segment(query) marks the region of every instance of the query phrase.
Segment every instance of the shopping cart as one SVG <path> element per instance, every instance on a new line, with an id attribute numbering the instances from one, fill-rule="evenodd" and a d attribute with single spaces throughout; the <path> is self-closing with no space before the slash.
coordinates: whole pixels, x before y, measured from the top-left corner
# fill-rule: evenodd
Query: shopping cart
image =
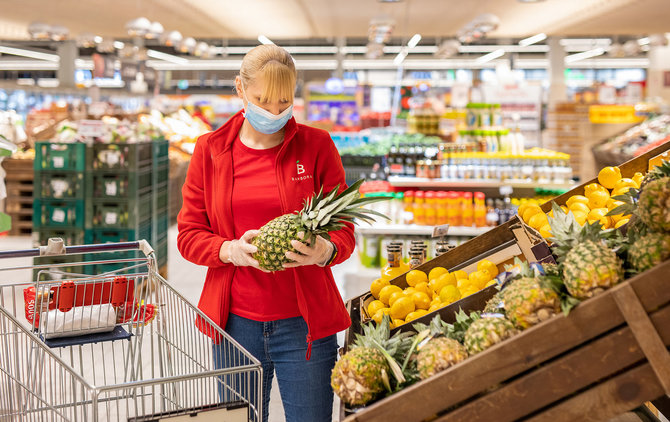
<path id="1" fill-rule="evenodd" d="M 259 362 L 175 290 L 158 274 L 155 256 L 150 245 L 144 241 L 66 247 L 50 238 L 49 246 L 29 250 L 0 252 L 0 259 L 52 255 L 74 255 L 90 258 L 92 253 L 119 251 L 137 251 L 137 258 L 79 261 L 76 268 L 115 263 L 121 266 L 120 270 L 91 275 L 67 273 L 62 268 L 73 268 L 71 263 L 4 268 L 0 270 L 34 269 L 38 279 L 28 283 L 0 285 L 0 421 L 159 421 L 196 420 L 239 421 L 258 420 L 261 414 L 261 366 Z M 214 362 L 212 337 L 219 343 L 218 353 L 223 350 L 228 367 L 222 368 Z"/>

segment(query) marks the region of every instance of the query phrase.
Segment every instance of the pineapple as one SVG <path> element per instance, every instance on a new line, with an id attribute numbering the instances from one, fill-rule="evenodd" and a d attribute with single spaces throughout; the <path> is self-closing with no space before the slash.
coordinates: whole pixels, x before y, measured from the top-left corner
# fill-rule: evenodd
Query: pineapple
<path id="1" fill-rule="evenodd" d="M 355 223 L 354 217 L 369 223 L 374 221 L 373 215 L 389 219 L 382 214 L 370 209 L 359 208 L 364 205 L 386 199 L 387 198 L 360 198 L 359 188 L 363 182 L 362 178 L 338 195 L 339 185 L 324 196 L 321 191 L 309 200 L 305 200 L 302 210 L 293 214 L 286 214 L 272 220 L 260 228 L 260 234 L 254 238 L 252 242 L 258 249 L 254 256 L 261 268 L 271 271 L 280 271 L 284 269 L 283 264 L 291 261 L 285 255 L 287 251 L 296 252 L 291 245 L 291 240 L 302 240 L 297 237 L 299 232 L 304 232 L 303 241 L 310 245 L 318 234 L 329 240 L 328 232 L 342 228 L 345 222 Z"/>
<path id="2" fill-rule="evenodd" d="M 623 270 L 621 262 L 615 253 L 603 242 L 600 223 L 586 224 L 581 228 L 572 213 L 564 214 L 554 202 L 554 217 L 549 217 L 554 245 L 554 251 L 563 270 L 563 280 L 569 294 L 580 300 L 589 298 L 619 283 L 623 278 Z"/>
<path id="3" fill-rule="evenodd" d="M 507 318 L 519 328 L 525 329 L 544 321 L 559 313 L 560 313 L 561 305 L 559 297 L 554 290 L 542 283 L 539 277 L 523 277 L 512 282 L 509 286 L 504 289 L 504 302 Z"/>
<path id="4" fill-rule="evenodd" d="M 506 315 L 505 303 L 504 298 L 504 289 L 496 293 L 493 297 L 486 302 L 485 307 L 482 312 L 490 314 L 499 314 Z"/>
<path id="5" fill-rule="evenodd" d="M 666 232 L 670 231 L 670 177 L 664 177 L 648 182 L 641 191 L 639 196 L 638 207 L 639 216 L 642 222 L 653 231 L 662 232 Z"/>
<path id="6" fill-rule="evenodd" d="M 484 315 L 472 323 L 465 333 L 464 343 L 470 355 L 476 354 L 485 350 L 493 345 L 519 333 L 513 323 L 501 316 L 490 316 Z"/>
<path id="7" fill-rule="evenodd" d="M 670 234 L 662 233 L 649 233 L 636 239 L 631 245 L 628 250 L 628 261 L 637 271 L 642 272 L 651 268 L 670 257 Z"/>
<path id="8" fill-rule="evenodd" d="M 392 392 L 389 373 L 396 379 L 395 384 L 402 384 L 405 380 L 396 359 L 406 354 L 409 349 L 411 340 L 409 333 L 398 333 L 390 338 L 390 326 L 389 317 L 385 315 L 382 323 L 375 326 L 371 323 L 363 327 L 363 335 L 358 335 L 354 344 L 336 363 L 331 374 L 331 385 L 334 391 L 344 403 L 354 407 L 363 405 L 377 398 L 385 391 Z"/>

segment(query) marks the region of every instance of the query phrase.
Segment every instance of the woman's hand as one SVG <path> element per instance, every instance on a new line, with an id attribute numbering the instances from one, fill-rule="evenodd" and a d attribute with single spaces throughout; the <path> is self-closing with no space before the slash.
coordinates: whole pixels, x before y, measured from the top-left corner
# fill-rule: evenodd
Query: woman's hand
<path id="1" fill-rule="evenodd" d="M 251 255 L 257 252 L 257 247 L 251 244 L 251 241 L 261 232 L 258 230 L 249 230 L 242 235 L 239 239 L 224 242 L 221 247 L 219 253 L 220 260 L 225 263 L 231 263 L 236 266 L 250 266 L 265 272 L 270 272 L 260 268 L 257 260 Z"/>
<path id="2" fill-rule="evenodd" d="M 305 265 L 317 265 L 322 267 L 325 266 L 332 255 L 335 247 L 331 242 L 320 236 L 316 236 L 315 240 L 313 245 L 308 245 L 294 239 L 291 244 L 299 253 L 288 251 L 285 256 L 293 261 L 293 262 L 283 264 L 283 268 L 292 268 Z M 298 238 L 303 239 L 304 235 L 303 231 L 298 233 Z"/>

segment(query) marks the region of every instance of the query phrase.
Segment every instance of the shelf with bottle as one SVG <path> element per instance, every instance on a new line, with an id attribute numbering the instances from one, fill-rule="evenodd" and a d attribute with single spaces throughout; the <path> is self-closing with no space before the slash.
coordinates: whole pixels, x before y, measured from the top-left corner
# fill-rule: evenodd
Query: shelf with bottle
<path id="1" fill-rule="evenodd" d="M 376 223 L 370 226 L 362 225 L 356 228 L 356 232 L 362 235 L 380 235 L 391 234 L 413 236 L 430 236 L 433 231 L 433 226 L 422 226 L 414 224 L 409 225 L 399 224 L 392 224 Z M 471 227 L 455 226 L 449 228 L 448 232 L 449 236 L 462 237 L 475 237 L 484 233 L 493 228 L 491 227 Z"/>
<path id="2" fill-rule="evenodd" d="M 554 190 L 568 190 L 573 188 L 577 184 L 573 183 L 560 183 L 527 181 L 519 179 L 496 180 L 482 179 L 459 179 L 425 178 L 405 176 L 388 176 L 388 182 L 394 187 L 435 188 L 472 189 L 492 189 L 508 186 L 515 189 L 524 188 L 531 189 L 544 188 Z"/>

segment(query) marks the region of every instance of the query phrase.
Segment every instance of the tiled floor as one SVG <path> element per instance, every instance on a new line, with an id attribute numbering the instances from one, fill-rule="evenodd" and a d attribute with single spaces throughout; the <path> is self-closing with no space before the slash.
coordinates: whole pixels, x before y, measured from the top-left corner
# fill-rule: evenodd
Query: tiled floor
<path id="1" fill-rule="evenodd" d="M 169 253 L 168 282 L 192 303 L 197 303 L 205 277 L 206 268 L 195 265 L 182 258 L 176 247 L 176 226 L 169 228 Z M 370 281 L 374 274 L 369 271 L 362 272 L 358 263 L 358 258 L 354 255 L 350 260 L 333 268 L 334 275 L 342 295 L 346 299 L 360 294 L 368 289 Z M 279 390 L 275 380 L 272 390 L 270 405 L 270 422 L 281 422 L 285 420 Z M 29 249 L 32 247 L 30 237 L 1 237 L 0 242 L 0 251 Z M 0 273 L 0 285 L 14 283 L 25 282 L 31 279 L 31 269 L 25 269 Z M 0 266 L 4 268 L 31 265 L 31 258 L 0 259 Z M 333 420 L 337 422 L 339 414 L 339 402 L 336 396 L 333 411 Z M 342 344 L 343 334 L 339 335 L 340 345 Z"/>

